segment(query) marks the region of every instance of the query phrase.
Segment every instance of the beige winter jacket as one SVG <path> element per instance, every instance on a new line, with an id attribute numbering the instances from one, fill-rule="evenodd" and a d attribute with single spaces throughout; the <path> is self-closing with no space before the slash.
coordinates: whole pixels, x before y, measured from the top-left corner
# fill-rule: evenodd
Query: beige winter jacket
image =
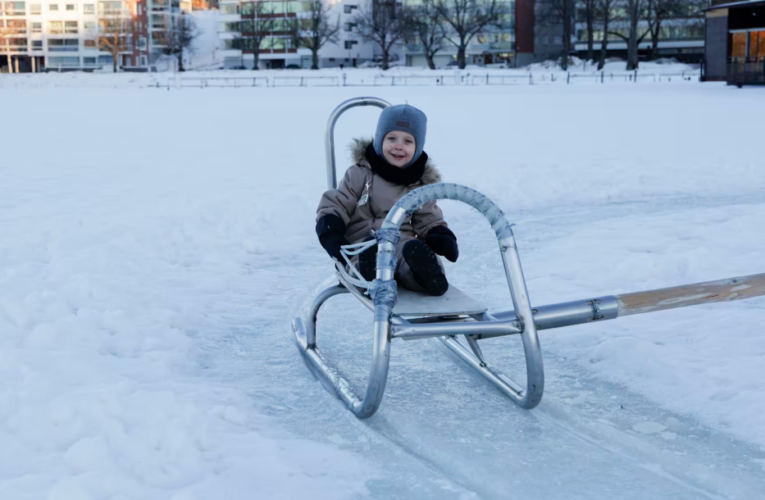
<path id="1" fill-rule="evenodd" d="M 352 156 L 355 164 L 347 170 L 337 189 L 329 190 L 323 194 L 317 212 L 317 220 L 326 215 L 333 214 L 341 218 L 346 226 L 345 237 L 352 243 L 359 242 L 370 236 L 370 231 L 379 229 L 394 204 L 408 192 L 421 186 L 441 182 L 440 174 L 429 159 L 426 164 L 423 176 L 417 183 L 406 186 L 394 184 L 375 174 L 365 156 L 365 151 L 372 139 L 355 139 L 351 146 Z M 407 241 L 417 237 L 424 239 L 430 229 L 438 225 L 446 225 L 442 212 L 435 202 L 430 202 L 418 210 L 401 225 L 401 239 L 399 246 Z"/>

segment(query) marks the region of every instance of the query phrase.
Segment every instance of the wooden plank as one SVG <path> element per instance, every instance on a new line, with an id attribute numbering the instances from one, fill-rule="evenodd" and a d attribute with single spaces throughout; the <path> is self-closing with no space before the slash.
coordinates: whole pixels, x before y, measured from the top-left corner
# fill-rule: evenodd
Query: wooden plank
<path id="1" fill-rule="evenodd" d="M 618 316 L 622 316 L 646 313 L 701 304 L 739 300 L 765 295 L 765 273 L 708 282 L 627 294 L 617 295 L 619 310 Z"/>
<path id="2" fill-rule="evenodd" d="M 484 305 L 467 295 L 450 283 L 449 290 L 442 296 L 438 297 L 430 296 L 408 290 L 398 286 L 398 301 L 392 314 L 402 317 L 417 317 L 465 315 L 482 314 L 488 310 Z"/>

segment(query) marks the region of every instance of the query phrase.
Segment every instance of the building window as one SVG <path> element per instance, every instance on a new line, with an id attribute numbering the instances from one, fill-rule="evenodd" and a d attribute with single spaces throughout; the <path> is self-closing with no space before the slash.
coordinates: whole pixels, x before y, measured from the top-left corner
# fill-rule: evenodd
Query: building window
<path id="1" fill-rule="evenodd" d="M 139 40 L 138 48 L 142 50 L 145 50 L 147 47 L 147 39 L 144 37 L 140 37 Z"/>
<path id="2" fill-rule="evenodd" d="M 115 15 L 121 13 L 122 7 L 122 1 L 102 1 L 98 3 L 98 9 L 100 13 L 109 15 L 110 14 Z"/>
<path id="3" fill-rule="evenodd" d="M 55 68 L 56 67 L 79 67 L 79 57 L 75 56 L 68 56 L 62 57 L 60 56 L 56 57 L 52 56 L 48 58 L 48 62 L 47 66 Z"/>
<path id="4" fill-rule="evenodd" d="M 731 56 L 734 58 L 742 58 L 747 56 L 747 33 L 745 32 L 732 33 Z"/>
<path id="5" fill-rule="evenodd" d="M 225 4 L 221 6 L 221 10 L 222 14 L 239 14 L 239 5 L 237 4 Z"/>
<path id="6" fill-rule="evenodd" d="M 354 40 L 346 40 L 344 43 L 344 47 L 346 50 L 350 50 L 352 49 L 354 45 L 358 44 L 358 41 Z"/>
<path id="7" fill-rule="evenodd" d="M 6 16 L 26 16 L 26 2 L 5 2 L 4 12 Z M 0 13 L 2 13 L 2 2 L 0 2 Z"/>
<path id="8" fill-rule="evenodd" d="M 41 15 L 41 4 L 31 4 L 30 7 L 30 14 L 33 15 Z"/>
<path id="9" fill-rule="evenodd" d="M 50 34 L 63 34 L 63 22 L 61 21 L 50 21 L 49 24 L 49 30 L 48 30 Z"/>
<path id="10" fill-rule="evenodd" d="M 143 55 L 141 56 L 140 57 L 140 65 L 142 66 L 146 66 L 148 65 L 148 61 L 147 56 Z"/>
<path id="11" fill-rule="evenodd" d="M 88 39 L 84 40 L 84 47 L 87 49 L 95 49 L 96 47 L 96 40 L 91 39 Z"/>
<path id="12" fill-rule="evenodd" d="M 77 34 L 78 32 L 78 22 L 76 21 L 65 21 L 64 25 L 66 34 Z"/>
<path id="13" fill-rule="evenodd" d="M 1 29 L 4 25 L 7 29 L 6 34 L 27 34 L 27 23 L 25 19 L 8 19 L 3 26 L 3 20 L 0 20 L 0 27 Z M 2 37 L 0 39 L 0 50 L 3 46 Z"/>
<path id="14" fill-rule="evenodd" d="M 43 50 L 43 41 L 41 40 L 33 40 L 32 43 L 32 50 L 39 50 L 39 51 Z"/>
<path id="15" fill-rule="evenodd" d="M 84 57 L 83 60 L 83 64 L 86 65 L 96 65 L 97 63 L 97 58 L 95 57 Z"/>
<path id="16" fill-rule="evenodd" d="M 76 39 L 48 39 L 48 47 L 50 52 L 74 52 L 78 51 L 79 41 Z"/>
<path id="17" fill-rule="evenodd" d="M 59 8 L 58 4 L 49 4 L 49 11 L 57 11 L 59 10 L 58 6 Z"/>
<path id="18" fill-rule="evenodd" d="M 344 13 L 346 14 L 350 14 L 354 11 L 353 10 L 358 8 L 358 6 L 356 5 L 344 5 Z"/>
<path id="19" fill-rule="evenodd" d="M 750 38 L 749 43 L 749 56 L 753 58 L 757 62 L 761 62 L 765 56 L 765 31 L 751 31 L 749 34 Z"/>
<path id="20" fill-rule="evenodd" d="M 83 7 L 83 13 L 86 14 L 95 14 L 95 4 L 84 4 Z"/>
<path id="21" fill-rule="evenodd" d="M 83 27 L 85 32 L 91 32 L 96 30 L 96 22 L 92 21 L 84 21 L 83 23 Z"/>
<path id="22" fill-rule="evenodd" d="M 356 23 L 351 23 L 349 22 L 344 24 L 344 28 L 345 32 L 352 32 L 353 30 L 357 25 Z"/>
<path id="23" fill-rule="evenodd" d="M 32 33 L 41 33 L 42 31 L 42 23 L 40 22 L 34 22 L 32 23 L 32 27 L 31 29 Z"/>
<path id="24" fill-rule="evenodd" d="M 66 11 L 75 11 L 76 9 L 76 8 L 75 4 L 66 4 Z"/>

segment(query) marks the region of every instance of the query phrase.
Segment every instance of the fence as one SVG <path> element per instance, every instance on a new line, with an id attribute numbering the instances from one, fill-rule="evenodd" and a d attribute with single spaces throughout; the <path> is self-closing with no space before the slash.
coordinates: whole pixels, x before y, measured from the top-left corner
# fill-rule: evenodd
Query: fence
<path id="1" fill-rule="evenodd" d="M 742 57 L 740 58 L 729 58 L 727 68 L 727 83 L 731 85 L 736 85 L 740 87 L 744 85 L 760 85 L 765 84 L 765 57 Z"/>
<path id="2" fill-rule="evenodd" d="M 700 81 L 700 73 L 696 71 L 688 71 L 673 73 L 642 73 L 638 71 L 622 72 L 608 72 L 603 71 L 595 73 L 547 73 L 521 72 L 514 74 L 476 73 L 418 75 L 376 75 L 354 80 L 344 73 L 340 76 L 266 76 L 248 77 L 214 76 L 174 77 L 168 77 L 164 85 L 158 78 L 153 86 L 157 87 L 196 88 L 225 87 L 229 88 L 260 87 L 329 87 L 352 86 L 502 86 L 521 85 L 589 83 L 593 84 L 650 82 L 655 83 L 666 83 L 686 81 Z"/>

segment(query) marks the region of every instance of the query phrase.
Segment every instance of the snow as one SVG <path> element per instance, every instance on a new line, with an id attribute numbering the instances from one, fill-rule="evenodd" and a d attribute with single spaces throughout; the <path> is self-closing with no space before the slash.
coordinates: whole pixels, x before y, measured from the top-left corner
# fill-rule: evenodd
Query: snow
<path id="1" fill-rule="evenodd" d="M 759 147 L 765 91 L 712 84 L 324 89 L 184 89 L 100 88 L 87 82 L 106 76 L 119 83 L 146 75 L 36 75 L 38 87 L 3 83 L 4 120 L 0 124 L 0 362 L 0 499 L 76 499 L 415 498 L 419 499 L 534 498 L 758 498 L 765 485 L 765 348 L 761 339 L 765 299 L 695 307 L 540 333 L 547 376 L 545 399 L 536 411 L 521 411 L 455 362 L 435 341 L 394 343 L 388 391 L 377 416 L 359 422 L 311 378 L 293 346 L 289 322 L 331 272 L 313 232 L 313 213 L 325 183 L 323 134 L 327 116 L 338 102 L 363 93 L 420 106 L 429 116 L 428 150 L 447 180 L 477 188 L 499 203 L 513 220 L 532 302 L 538 305 L 763 272 L 761 220 L 765 217 L 765 164 Z M 495 309 L 508 309 L 509 300 L 493 235 L 479 217 L 463 205 L 444 203 L 447 219 L 460 240 L 461 260 L 447 266 L 451 281 Z M 358 386 L 364 384 L 371 352 L 370 315 L 350 297 L 337 297 L 319 317 L 319 343 Z M 363 108 L 347 113 L 337 126 L 338 156 L 346 164 L 344 144 L 353 136 L 372 134 L 377 111 Z M 517 338 L 483 343 L 488 360 L 515 376 L 524 371 Z"/>

